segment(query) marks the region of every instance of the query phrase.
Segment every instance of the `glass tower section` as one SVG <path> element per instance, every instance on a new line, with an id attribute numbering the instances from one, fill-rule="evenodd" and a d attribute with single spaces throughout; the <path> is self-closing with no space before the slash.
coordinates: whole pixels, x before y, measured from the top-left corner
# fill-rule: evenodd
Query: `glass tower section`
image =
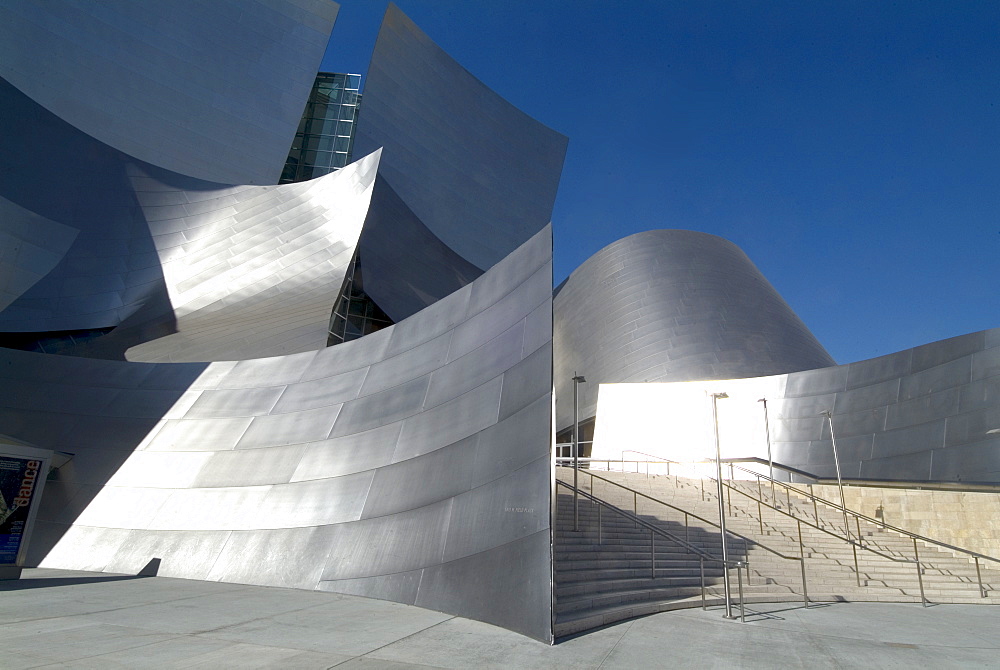
<path id="1" fill-rule="evenodd" d="M 337 303 L 331 316 L 327 346 L 330 346 L 359 338 L 395 323 L 364 291 L 362 271 L 359 265 L 359 253 L 356 253 L 349 268 Z"/>
<path id="2" fill-rule="evenodd" d="M 317 76 L 296 134 L 279 183 L 287 183 L 304 181 L 330 173 L 350 163 L 356 123 L 361 96 L 359 92 L 361 76 L 356 74 L 328 73 L 320 72 Z"/>

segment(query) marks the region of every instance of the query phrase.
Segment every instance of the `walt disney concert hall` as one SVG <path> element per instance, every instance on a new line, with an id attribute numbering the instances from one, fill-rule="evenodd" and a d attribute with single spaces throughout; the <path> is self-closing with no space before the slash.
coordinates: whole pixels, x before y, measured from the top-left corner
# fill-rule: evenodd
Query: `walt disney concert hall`
<path id="1" fill-rule="evenodd" d="M 741 250 L 722 238 L 692 231 L 652 231 L 625 238 L 598 252 L 553 292 L 551 217 L 568 140 L 509 104 L 447 55 L 392 3 L 388 6 L 367 73 L 362 104 L 351 111 L 352 163 L 316 178 L 279 185 L 339 9 L 330 0 L 239 0 L 114 3 L 68 1 L 7 3 L 0 7 L 0 173 L 0 472 L 45 463 L 32 499 L 8 496 L 5 481 L 25 489 L 22 474 L 0 479 L 1 564 L 133 574 L 154 568 L 162 576 L 329 591 L 390 600 L 489 622 L 547 642 L 570 629 L 558 626 L 556 442 L 578 421 L 593 438 L 600 384 L 769 379 L 770 434 L 775 461 L 822 478 L 842 467 L 851 479 L 1000 483 L 1000 329 L 973 334 L 868 361 L 839 366 Z M 835 421 L 840 461 L 829 450 Z"/>

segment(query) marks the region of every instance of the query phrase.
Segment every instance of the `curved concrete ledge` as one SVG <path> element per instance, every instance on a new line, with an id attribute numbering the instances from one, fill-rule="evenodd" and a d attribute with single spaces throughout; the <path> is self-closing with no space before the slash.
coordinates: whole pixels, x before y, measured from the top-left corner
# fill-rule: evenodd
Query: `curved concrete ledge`
<path id="1" fill-rule="evenodd" d="M 572 377 L 577 370 L 589 382 L 580 386 L 580 419 L 592 417 L 596 410 L 598 384 L 618 382 L 681 381 L 760 376 L 830 366 L 832 358 L 738 246 L 711 234 L 680 230 L 658 230 L 634 234 L 605 247 L 576 269 L 558 290 L 554 302 L 555 385 L 558 400 L 557 427 L 561 429 L 572 424 Z"/>
<path id="2" fill-rule="evenodd" d="M 404 602 L 491 622 L 543 640 L 551 639 L 551 232 L 547 227 L 477 280 L 403 322 L 363 338 L 320 351 L 275 358 L 206 364 L 144 364 L 0 351 L 2 387 L 19 391 L 0 395 L 0 420 L 11 437 L 76 455 L 49 483 L 31 549 L 43 566 L 135 573 L 153 558 L 161 559 L 159 575 L 340 591 Z"/>

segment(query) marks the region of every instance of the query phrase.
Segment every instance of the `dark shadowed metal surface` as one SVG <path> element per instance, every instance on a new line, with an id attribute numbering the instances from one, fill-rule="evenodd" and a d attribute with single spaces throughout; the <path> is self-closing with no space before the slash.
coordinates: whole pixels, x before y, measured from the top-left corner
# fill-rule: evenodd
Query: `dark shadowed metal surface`
<path id="1" fill-rule="evenodd" d="M 551 228 L 547 227 L 481 277 L 412 317 L 369 336 L 319 351 L 274 358 L 210 363 L 132 363 L 0 350 L 0 422 L 3 432 L 32 445 L 76 454 L 48 483 L 32 547 L 35 560 L 46 566 L 135 573 L 155 557 L 160 560 L 159 575 L 337 591 L 399 601 L 487 621 L 547 641 L 551 638 L 550 544 L 551 426 Z"/>
<path id="2" fill-rule="evenodd" d="M 834 365 L 832 358 L 739 247 L 724 239 L 710 234 L 681 230 L 656 230 L 629 236 L 602 249 L 574 271 L 558 290 L 554 302 L 555 383 L 557 399 L 557 428 L 562 429 L 572 425 L 572 377 L 578 372 L 589 380 L 580 389 L 580 419 L 594 417 L 599 383 L 720 379 L 762 376 Z"/>
<path id="3" fill-rule="evenodd" d="M 208 181 L 230 184 L 276 184 L 330 36 L 340 5 L 329 0 L 172 0 L 168 2 L 96 2 L 88 0 L 0 2 L 0 75 L 51 112 L 115 149 L 144 161 Z M 39 152 L 34 158 L 51 167 L 59 158 Z"/>

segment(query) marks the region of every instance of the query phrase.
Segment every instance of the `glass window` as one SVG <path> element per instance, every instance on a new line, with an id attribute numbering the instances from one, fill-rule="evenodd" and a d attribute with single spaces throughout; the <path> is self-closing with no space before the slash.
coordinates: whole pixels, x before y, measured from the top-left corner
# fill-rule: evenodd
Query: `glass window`
<path id="1" fill-rule="evenodd" d="M 344 136 L 352 136 L 354 126 L 352 121 L 341 121 L 337 127 L 337 135 Z"/>
<path id="2" fill-rule="evenodd" d="M 353 120 L 355 115 L 355 107 L 350 105 L 345 105 L 340 107 L 340 119 L 345 120 Z"/>
<path id="3" fill-rule="evenodd" d="M 341 152 L 345 152 L 349 151 L 351 142 L 351 137 L 337 137 L 334 143 L 332 148 L 336 151 Z"/>

